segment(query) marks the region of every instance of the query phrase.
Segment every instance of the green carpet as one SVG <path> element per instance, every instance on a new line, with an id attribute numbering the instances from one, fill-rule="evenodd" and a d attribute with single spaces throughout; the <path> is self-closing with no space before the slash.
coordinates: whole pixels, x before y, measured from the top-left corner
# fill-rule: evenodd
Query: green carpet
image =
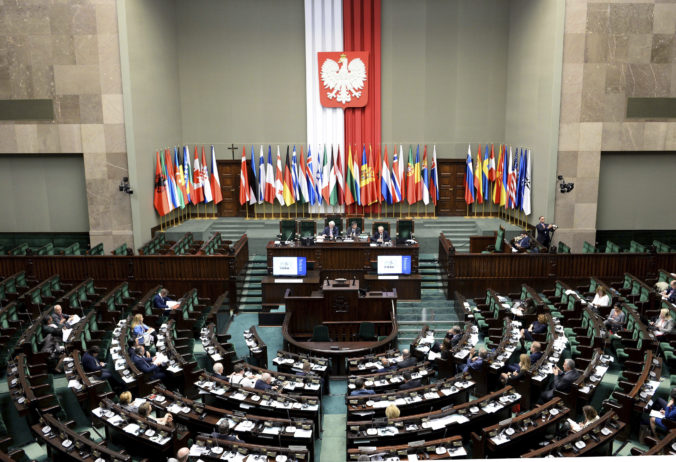
<path id="1" fill-rule="evenodd" d="M 346 413 L 341 414 L 325 414 L 323 418 L 323 432 L 320 447 L 315 456 L 315 461 L 328 462 L 341 462 L 346 460 Z"/>

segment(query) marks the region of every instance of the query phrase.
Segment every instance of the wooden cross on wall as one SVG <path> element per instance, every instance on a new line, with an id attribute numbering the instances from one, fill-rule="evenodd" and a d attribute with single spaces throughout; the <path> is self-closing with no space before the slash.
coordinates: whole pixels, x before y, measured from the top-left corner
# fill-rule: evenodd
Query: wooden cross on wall
<path id="1" fill-rule="evenodd" d="M 226 148 L 230 150 L 231 150 L 232 154 L 232 160 L 236 160 L 235 159 L 234 155 L 235 151 L 239 148 L 232 144 L 231 143 L 231 147 Z"/>

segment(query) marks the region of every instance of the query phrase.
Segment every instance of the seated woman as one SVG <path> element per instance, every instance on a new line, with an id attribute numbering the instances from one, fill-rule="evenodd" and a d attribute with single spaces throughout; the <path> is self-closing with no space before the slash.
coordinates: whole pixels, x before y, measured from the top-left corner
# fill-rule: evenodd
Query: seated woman
<path id="1" fill-rule="evenodd" d="M 129 391 L 125 391 L 120 394 L 119 399 L 119 404 L 125 409 L 131 412 L 138 412 L 138 408 L 132 404 L 134 400 L 133 399 L 133 394 Z"/>
<path id="2" fill-rule="evenodd" d="M 608 318 L 604 321 L 604 325 L 612 332 L 617 332 L 621 330 L 623 325 L 625 324 L 626 318 L 625 314 L 622 310 L 619 305 L 616 304 L 613 309 L 608 316 Z"/>
<path id="3" fill-rule="evenodd" d="M 532 335 L 535 334 L 547 333 L 547 322 L 545 314 L 540 314 L 535 322 L 532 323 L 527 330 L 521 329 L 521 338 L 529 341 L 533 341 L 534 339 Z"/>
<path id="4" fill-rule="evenodd" d="M 138 411 L 139 415 L 147 419 L 151 419 L 161 425 L 168 426 L 173 426 L 173 416 L 171 413 L 167 412 L 164 417 L 159 418 L 152 416 L 152 407 L 147 401 L 139 406 Z"/>
<path id="5" fill-rule="evenodd" d="M 593 407 L 589 405 L 585 405 L 582 409 L 584 418 L 583 422 L 579 424 L 571 419 L 568 419 L 568 423 L 572 432 L 578 432 L 599 419 L 598 413 Z"/>
<path id="6" fill-rule="evenodd" d="M 394 419 L 398 418 L 400 415 L 400 410 L 395 404 L 391 404 L 386 408 L 385 413 L 386 417 L 388 420 L 388 422 L 390 422 Z"/>
<path id="7" fill-rule="evenodd" d="M 596 289 L 594 298 L 591 303 L 591 305 L 597 308 L 604 308 L 610 306 L 611 302 L 610 296 L 607 293 L 604 287 L 598 286 Z"/>
<path id="8" fill-rule="evenodd" d="M 517 365 L 514 365 L 506 372 L 501 373 L 500 379 L 503 384 L 507 384 L 518 381 L 523 377 L 526 371 L 530 369 L 531 365 L 531 360 L 529 354 L 524 353 L 520 355 L 519 362 Z"/>
<path id="9" fill-rule="evenodd" d="M 653 332 L 658 337 L 662 336 L 666 334 L 670 334 L 674 326 L 674 322 L 668 309 L 666 308 L 661 309 L 659 317 L 654 321 L 650 323 L 650 327 Z"/>
<path id="10" fill-rule="evenodd" d="M 658 428 L 664 431 L 668 431 L 664 421 L 668 420 L 676 423 L 676 387 L 670 391 L 670 399 L 667 403 L 663 398 L 656 398 L 653 408 L 655 410 L 659 410 L 663 417 L 650 417 L 650 425 L 653 435 L 656 435 L 656 431 Z"/>
<path id="11" fill-rule="evenodd" d="M 133 317 L 131 324 L 131 328 L 132 336 L 137 339 L 138 345 L 148 345 L 153 344 L 156 339 L 156 333 L 154 328 L 148 326 L 143 323 L 143 315 L 139 313 Z"/>

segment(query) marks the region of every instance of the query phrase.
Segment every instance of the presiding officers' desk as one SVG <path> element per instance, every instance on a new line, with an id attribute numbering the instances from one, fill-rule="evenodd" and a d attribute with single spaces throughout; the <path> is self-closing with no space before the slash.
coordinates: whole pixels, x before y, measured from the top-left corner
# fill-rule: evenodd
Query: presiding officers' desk
<path id="1" fill-rule="evenodd" d="M 345 278 L 358 280 L 371 290 L 391 291 L 396 288 L 400 300 L 419 300 L 422 277 L 418 274 L 419 258 L 419 244 L 397 245 L 394 240 L 391 245 L 375 245 L 367 241 L 335 241 L 326 240 L 307 246 L 301 245 L 297 242 L 293 245 L 281 245 L 271 241 L 266 245 L 268 273 L 272 273 L 273 257 L 305 257 L 312 265 L 313 271 L 309 271 L 302 282 L 293 284 L 295 295 L 301 295 L 305 289 L 300 287 L 311 283 L 317 270 L 321 279 Z M 379 277 L 375 272 L 374 263 L 378 261 L 378 256 L 396 256 L 394 255 L 411 256 L 411 274 L 394 277 Z M 274 278 L 263 278 L 263 307 L 283 304 L 283 289 L 281 292 L 273 286 Z M 319 288 L 319 284 L 315 284 L 313 290 Z"/>

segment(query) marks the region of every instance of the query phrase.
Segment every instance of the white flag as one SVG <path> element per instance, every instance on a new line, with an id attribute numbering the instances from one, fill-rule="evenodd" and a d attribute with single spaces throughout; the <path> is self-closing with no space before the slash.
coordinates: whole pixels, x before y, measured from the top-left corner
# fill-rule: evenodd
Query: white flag
<path id="1" fill-rule="evenodd" d="M 523 196 L 522 206 L 523 210 L 526 215 L 531 215 L 531 171 L 532 173 L 530 150 L 528 151 L 526 170 L 526 177 Z"/>

